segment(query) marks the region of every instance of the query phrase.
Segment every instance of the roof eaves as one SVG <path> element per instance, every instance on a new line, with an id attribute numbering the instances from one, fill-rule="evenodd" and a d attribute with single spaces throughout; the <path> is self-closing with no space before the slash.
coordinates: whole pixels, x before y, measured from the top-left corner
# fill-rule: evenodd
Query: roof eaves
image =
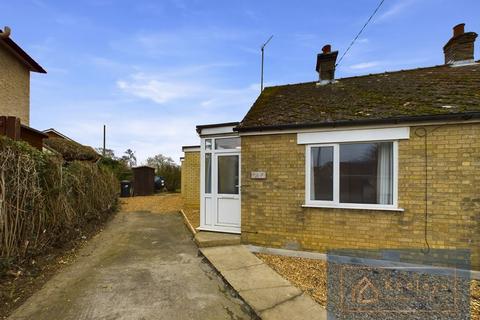
<path id="1" fill-rule="evenodd" d="M 182 151 L 184 151 L 186 149 L 200 148 L 200 145 L 185 145 L 187 146 L 182 146 Z"/>
<path id="2" fill-rule="evenodd" d="M 21 128 L 39 135 L 43 136 L 44 138 L 48 138 L 48 135 L 43 132 L 28 126 L 23 124 L 21 124 Z"/>
<path id="3" fill-rule="evenodd" d="M 439 121 L 444 120 L 449 121 L 456 120 L 460 120 L 464 121 L 474 119 L 480 119 L 480 112 L 466 112 L 464 113 L 459 113 L 436 115 L 414 116 L 392 117 L 389 118 L 373 119 L 343 120 L 314 123 L 284 124 L 280 125 L 256 126 L 244 127 L 238 126 L 234 129 L 239 132 L 270 131 L 296 129 L 309 129 L 327 127 L 337 127 L 357 125 L 390 124 L 395 124 L 413 122 L 420 122 Z"/>
<path id="4" fill-rule="evenodd" d="M 52 132 L 63 138 L 67 140 L 76 142 L 76 141 L 72 139 L 58 131 L 53 128 L 48 128 L 50 129 L 43 130 L 43 133 L 47 133 Z"/>
<path id="5" fill-rule="evenodd" d="M 202 129 L 212 128 L 221 127 L 231 126 L 235 126 L 239 125 L 239 122 L 226 122 L 224 123 L 219 123 L 202 125 L 198 125 L 196 126 L 196 130 L 199 134 L 200 133 Z"/>
<path id="6" fill-rule="evenodd" d="M 46 74 L 47 72 L 31 57 L 19 46 L 11 39 L 7 37 L 8 38 L 0 38 L 0 43 L 2 43 L 20 60 L 32 71 L 35 72 L 42 73 Z"/>

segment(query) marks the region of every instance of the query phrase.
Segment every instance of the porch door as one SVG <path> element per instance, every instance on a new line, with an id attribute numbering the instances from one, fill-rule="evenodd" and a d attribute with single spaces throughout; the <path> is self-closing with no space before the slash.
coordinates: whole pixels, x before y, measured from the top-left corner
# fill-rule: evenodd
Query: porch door
<path id="1" fill-rule="evenodd" d="M 220 231 L 222 228 L 229 229 L 236 229 L 240 230 L 240 220 L 241 214 L 240 210 L 241 206 L 240 201 L 240 153 L 217 153 L 215 156 L 215 168 L 216 168 L 214 177 L 215 181 L 214 186 L 215 211 L 214 218 L 214 224 Z"/>

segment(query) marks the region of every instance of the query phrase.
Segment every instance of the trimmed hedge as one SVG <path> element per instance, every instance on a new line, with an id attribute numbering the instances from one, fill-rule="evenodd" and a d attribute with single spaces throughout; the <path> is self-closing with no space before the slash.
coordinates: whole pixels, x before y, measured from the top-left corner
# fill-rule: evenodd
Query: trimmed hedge
<path id="1" fill-rule="evenodd" d="M 44 140 L 44 144 L 50 148 L 61 154 L 65 161 L 74 161 L 76 160 L 81 161 L 90 161 L 94 162 L 100 158 L 100 156 L 92 147 L 82 145 L 76 142 L 61 138 L 52 137 Z"/>

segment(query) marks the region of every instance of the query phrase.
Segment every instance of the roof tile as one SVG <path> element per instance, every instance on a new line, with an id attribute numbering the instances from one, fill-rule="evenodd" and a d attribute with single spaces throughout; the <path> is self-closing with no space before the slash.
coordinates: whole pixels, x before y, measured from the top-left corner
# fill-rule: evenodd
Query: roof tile
<path id="1" fill-rule="evenodd" d="M 467 65 L 455 68 L 447 65 L 431 67 L 339 79 L 334 83 L 322 86 L 318 86 L 313 82 L 285 85 L 265 88 L 244 118 L 238 127 L 241 131 L 251 128 L 304 125 L 328 122 L 383 119 L 403 117 L 466 113 L 471 112 L 480 112 L 480 64 Z"/>

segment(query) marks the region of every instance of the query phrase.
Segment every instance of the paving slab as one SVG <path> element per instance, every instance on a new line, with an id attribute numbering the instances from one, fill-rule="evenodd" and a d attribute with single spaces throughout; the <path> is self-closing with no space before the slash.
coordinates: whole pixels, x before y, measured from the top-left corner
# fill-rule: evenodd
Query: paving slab
<path id="1" fill-rule="evenodd" d="M 195 241 L 198 247 L 202 248 L 209 247 L 223 246 L 234 245 L 239 245 L 241 242 L 240 235 L 236 234 L 223 233 L 217 232 L 200 231 L 195 234 Z"/>
<path id="2" fill-rule="evenodd" d="M 304 294 L 294 298 L 294 299 L 287 301 L 267 310 L 260 313 L 261 318 L 265 320 L 327 320 L 327 315 L 326 310 L 313 301 L 310 297 Z"/>
<path id="3" fill-rule="evenodd" d="M 216 247 L 202 248 L 201 250 L 204 255 L 208 256 L 208 260 L 218 268 L 224 271 L 257 265 L 264 263 L 254 255 L 248 250 L 239 250 L 238 246 L 222 246 L 220 247 Z"/>
<path id="4" fill-rule="evenodd" d="M 311 298 L 282 277 L 259 259 L 244 246 L 238 245 L 236 246 L 224 246 L 212 248 L 201 248 L 200 251 L 213 266 L 233 288 L 246 303 L 256 312 L 258 316 L 265 320 L 279 320 L 286 319 L 290 320 L 301 319 L 327 319 L 327 315 L 325 309 L 319 305 Z"/>
<path id="5" fill-rule="evenodd" d="M 292 299 L 298 296 L 302 295 L 302 291 L 295 287 L 290 286 L 286 287 L 278 287 L 257 289 L 247 290 L 242 290 L 241 295 L 245 302 L 251 306 L 255 306 L 257 312 L 261 313 L 262 311 L 270 309 L 273 306 L 277 305 Z"/>
<path id="6" fill-rule="evenodd" d="M 288 287 L 292 286 L 289 281 L 283 278 L 269 267 L 265 264 L 259 264 L 253 266 L 223 271 L 220 272 L 234 288 L 238 291 L 259 289 L 266 288 L 275 288 Z"/>

